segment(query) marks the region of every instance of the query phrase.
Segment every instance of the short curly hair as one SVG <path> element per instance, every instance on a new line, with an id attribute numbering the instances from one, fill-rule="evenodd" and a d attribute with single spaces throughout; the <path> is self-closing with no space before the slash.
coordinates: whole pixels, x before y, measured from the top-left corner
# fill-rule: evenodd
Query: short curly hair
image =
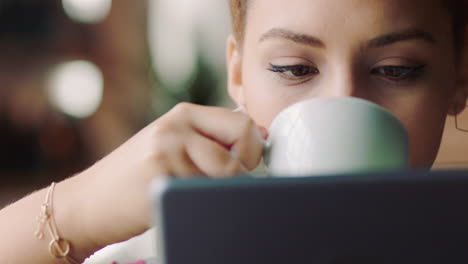
<path id="1" fill-rule="evenodd" d="M 454 39 L 455 49 L 458 51 L 462 49 L 464 45 L 465 37 L 465 32 L 467 29 L 467 21 L 468 5 L 467 0 L 442 0 L 444 5 L 448 10 L 452 17 L 452 22 L 454 35 Z M 243 42 L 244 35 L 244 31 L 247 23 L 246 19 L 249 0 L 229 0 L 229 5 L 231 14 L 232 22 L 232 26 L 233 34 L 237 41 Z"/>

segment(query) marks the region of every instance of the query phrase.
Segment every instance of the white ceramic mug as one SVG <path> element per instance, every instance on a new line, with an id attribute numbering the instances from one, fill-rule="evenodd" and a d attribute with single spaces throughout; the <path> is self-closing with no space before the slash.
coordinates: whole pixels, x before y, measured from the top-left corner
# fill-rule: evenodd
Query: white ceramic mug
<path id="1" fill-rule="evenodd" d="M 406 130 L 396 117 L 383 108 L 371 102 L 361 99 L 350 97 L 322 97 L 300 102 L 291 106 L 279 113 L 272 123 L 269 129 L 269 136 L 265 153 L 265 161 L 269 169 L 269 174 L 281 176 L 297 176 L 351 173 L 363 172 L 380 171 L 406 168 L 408 164 L 408 142 Z"/>

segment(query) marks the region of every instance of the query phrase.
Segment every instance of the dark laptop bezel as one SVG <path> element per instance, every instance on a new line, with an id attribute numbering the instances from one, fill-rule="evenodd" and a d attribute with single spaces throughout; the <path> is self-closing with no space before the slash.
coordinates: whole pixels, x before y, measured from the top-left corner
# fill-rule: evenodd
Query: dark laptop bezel
<path id="1" fill-rule="evenodd" d="M 154 204 L 156 227 L 158 231 L 158 253 L 162 264 L 183 264 L 187 263 L 204 264 L 235 264 L 357 263 L 468 263 L 468 171 L 396 171 L 396 172 L 287 178 L 255 178 L 244 176 L 227 179 L 205 179 L 201 178 L 185 180 L 175 179 L 156 180 L 153 184 L 152 193 Z"/>

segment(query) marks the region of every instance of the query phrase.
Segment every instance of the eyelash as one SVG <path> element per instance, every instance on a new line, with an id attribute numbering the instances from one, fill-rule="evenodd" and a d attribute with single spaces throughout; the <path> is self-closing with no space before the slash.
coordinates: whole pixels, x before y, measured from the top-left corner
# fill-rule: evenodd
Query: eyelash
<path id="1" fill-rule="evenodd" d="M 404 66 L 384 65 L 371 70 L 370 74 L 378 75 L 391 81 L 397 82 L 401 81 L 410 80 L 419 77 L 423 72 L 426 65 L 410 66 Z M 282 78 L 289 80 L 299 80 L 304 78 L 311 74 L 316 75 L 320 73 L 318 69 L 314 67 L 303 65 L 275 65 L 270 63 L 270 67 L 268 70 L 275 73 L 279 73 Z M 291 74 L 287 74 L 288 71 Z"/>
<path id="2" fill-rule="evenodd" d="M 371 70 L 371 74 L 377 75 L 390 80 L 391 81 L 399 82 L 400 81 L 411 80 L 420 76 L 424 72 L 425 65 L 411 66 L 400 66 L 386 65 L 375 68 Z"/>
<path id="3" fill-rule="evenodd" d="M 315 75 L 319 74 L 319 70 L 313 67 L 304 65 L 275 65 L 270 63 L 270 67 L 268 70 L 273 71 L 271 72 L 279 73 L 281 77 L 282 77 L 289 80 L 297 80 L 305 77 L 311 74 Z M 292 74 L 287 74 L 287 72 L 289 72 Z"/>

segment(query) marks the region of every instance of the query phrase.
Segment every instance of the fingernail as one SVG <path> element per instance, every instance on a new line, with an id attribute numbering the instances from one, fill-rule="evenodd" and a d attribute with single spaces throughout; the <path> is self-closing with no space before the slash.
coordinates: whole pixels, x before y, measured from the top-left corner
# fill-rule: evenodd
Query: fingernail
<path id="1" fill-rule="evenodd" d="M 239 154 L 238 153 L 235 149 L 231 148 L 233 149 L 230 149 L 230 153 L 233 159 L 237 160 L 240 163 L 241 167 L 242 173 L 248 172 L 247 166 L 244 163 L 240 158 Z"/>
<path id="2" fill-rule="evenodd" d="M 266 128 L 259 126 L 257 126 L 259 132 L 263 140 L 264 139 L 266 140 L 268 137 L 268 130 Z"/>
<path id="3" fill-rule="evenodd" d="M 243 111 L 243 107 L 241 106 L 239 106 L 235 109 L 231 111 L 234 112 L 242 112 Z"/>

